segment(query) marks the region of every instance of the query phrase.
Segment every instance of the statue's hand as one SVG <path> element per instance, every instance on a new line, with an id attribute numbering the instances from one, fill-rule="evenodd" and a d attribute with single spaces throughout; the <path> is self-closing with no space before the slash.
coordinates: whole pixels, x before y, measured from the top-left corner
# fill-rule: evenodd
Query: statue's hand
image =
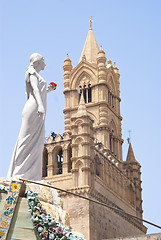
<path id="1" fill-rule="evenodd" d="M 50 83 L 47 88 L 47 93 L 56 89 L 57 88 L 57 84 L 53 82 L 50 82 Z"/>
<path id="2" fill-rule="evenodd" d="M 43 117 L 44 119 L 45 115 L 45 110 L 43 106 L 41 104 L 38 108 L 38 115 L 39 117 Z"/>

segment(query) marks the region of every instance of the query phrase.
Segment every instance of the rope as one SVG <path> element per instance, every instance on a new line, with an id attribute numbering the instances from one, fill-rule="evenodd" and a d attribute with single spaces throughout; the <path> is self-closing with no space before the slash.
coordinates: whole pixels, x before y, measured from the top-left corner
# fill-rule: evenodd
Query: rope
<path id="1" fill-rule="evenodd" d="M 92 202 L 103 206 L 111 209 L 115 211 L 116 212 L 123 214 L 129 217 L 134 219 L 143 221 L 144 222 L 160 229 L 161 229 L 161 226 L 159 226 L 153 223 L 141 218 L 135 216 L 125 212 L 123 210 L 119 209 L 116 208 L 104 203 L 100 202 L 96 200 L 91 199 L 75 193 L 73 193 L 69 191 L 56 187 L 46 184 L 42 183 L 40 183 L 33 181 L 25 179 L 22 179 L 20 178 L 21 181 L 26 182 L 27 182 L 39 185 L 44 186 L 55 189 L 59 191 L 60 191 L 76 196 L 81 198 Z"/>

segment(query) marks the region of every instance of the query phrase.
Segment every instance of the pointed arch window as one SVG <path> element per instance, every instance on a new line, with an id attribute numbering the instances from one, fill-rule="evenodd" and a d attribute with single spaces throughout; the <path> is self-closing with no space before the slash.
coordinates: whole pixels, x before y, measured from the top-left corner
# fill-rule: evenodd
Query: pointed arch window
<path id="1" fill-rule="evenodd" d="M 108 102 L 109 106 L 112 106 L 110 107 L 115 108 L 115 97 L 108 89 Z"/>
<path id="2" fill-rule="evenodd" d="M 57 165 L 58 163 L 57 174 L 62 174 L 62 169 L 63 157 L 63 153 L 62 149 L 58 152 L 57 156 L 58 160 Z"/>
<path id="3" fill-rule="evenodd" d="M 117 141 L 116 137 L 112 134 L 110 134 L 109 137 L 110 149 L 111 153 L 113 153 L 116 157 L 117 155 Z"/>
<path id="4" fill-rule="evenodd" d="M 89 103 L 92 102 L 92 91 L 91 84 L 89 84 L 87 85 L 79 86 L 80 92 L 79 90 L 80 94 L 80 97 L 82 93 L 83 92 L 84 99 L 85 103 Z"/>
<path id="5" fill-rule="evenodd" d="M 87 96 L 86 85 L 84 85 L 83 90 L 83 94 L 85 103 L 87 103 Z"/>
<path id="6" fill-rule="evenodd" d="M 70 145 L 68 153 L 68 172 L 70 173 L 72 169 L 72 160 L 71 162 L 72 154 L 72 149 Z"/>
<path id="7" fill-rule="evenodd" d="M 95 159 L 95 172 L 96 176 L 100 177 L 102 180 L 102 167 L 100 159 L 96 154 Z"/>
<path id="8" fill-rule="evenodd" d="M 100 162 L 96 161 L 96 175 L 100 177 Z"/>
<path id="9" fill-rule="evenodd" d="M 91 84 L 89 84 L 88 87 L 88 103 L 91 102 L 92 102 L 92 93 Z"/>
<path id="10" fill-rule="evenodd" d="M 118 154 L 118 144 L 117 133 L 116 126 L 113 120 L 110 122 L 110 130 L 111 128 L 109 135 L 109 148 L 111 152 L 111 153 L 115 155 L 116 158 Z"/>
<path id="11" fill-rule="evenodd" d="M 109 138 L 110 148 L 111 153 L 112 151 L 112 134 L 110 134 Z"/>

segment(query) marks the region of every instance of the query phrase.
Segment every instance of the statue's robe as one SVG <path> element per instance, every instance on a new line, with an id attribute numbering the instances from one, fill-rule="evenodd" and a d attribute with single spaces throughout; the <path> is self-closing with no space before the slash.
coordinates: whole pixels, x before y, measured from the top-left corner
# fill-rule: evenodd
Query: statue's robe
<path id="1" fill-rule="evenodd" d="M 21 177 L 25 179 L 34 180 L 42 180 L 42 154 L 44 145 L 45 135 L 45 129 L 44 125 L 45 117 L 38 117 L 38 105 L 31 86 L 30 81 L 30 74 L 36 75 L 38 83 L 38 87 L 46 113 L 46 83 L 42 77 L 38 74 L 31 65 L 27 70 L 25 75 L 26 83 L 26 90 L 28 98 L 23 110 L 22 115 L 22 123 L 19 135 L 13 154 L 10 166 L 8 173 L 8 177 Z"/>

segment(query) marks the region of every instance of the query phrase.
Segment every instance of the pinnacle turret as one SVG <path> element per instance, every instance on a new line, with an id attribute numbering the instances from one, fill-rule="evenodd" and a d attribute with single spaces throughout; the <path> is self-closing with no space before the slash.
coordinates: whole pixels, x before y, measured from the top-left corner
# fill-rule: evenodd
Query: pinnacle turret
<path id="1" fill-rule="evenodd" d="M 136 162 L 136 161 L 133 150 L 131 143 L 130 142 L 127 156 L 126 162 Z"/>
<path id="2" fill-rule="evenodd" d="M 88 115 L 86 108 L 85 102 L 84 99 L 83 92 L 82 92 L 79 104 L 77 114 L 76 112 L 76 116 L 81 116 Z"/>
<path id="3" fill-rule="evenodd" d="M 70 60 L 69 56 L 67 52 L 67 56 L 64 61 L 64 66 L 63 67 L 64 71 L 71 71 L 72 70 L 72 66 L 71 59 Z"/>

